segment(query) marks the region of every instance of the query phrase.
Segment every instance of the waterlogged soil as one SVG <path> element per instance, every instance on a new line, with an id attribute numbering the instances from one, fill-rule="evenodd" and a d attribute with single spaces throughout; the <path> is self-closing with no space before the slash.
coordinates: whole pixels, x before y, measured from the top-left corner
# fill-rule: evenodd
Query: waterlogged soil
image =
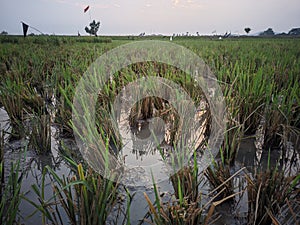
<path id="1" fill-rule="evenodd" d="M 72 175 L 72 171 L 59 152 L 59 146 L 62 141 L 71 149 L 75 147 L 75 141 L 68 139 L 65 140 L 58 137 L 55 127 L 51 128 L 52 132 L 51 145 L 51 153 L 47 155 L 38 155 L 31 149 L 25 147 L 29 144 L 26 139 L 9 142 L 8 139 L 10 130 L 9 123 L 9 119 L 3 108 L 0 108 L 0 121 L 1 129 L 5 131 L 5 150 L 4 154 L 5 170 L 5 177 L 7 178 L 10 172 L 10 163 L 15 162 L 20 158 L 20 173 L 22 173 L 23 179 L 21 191 L 25 197 L 36 203 L 39 203 L 37 197 L 32 188 L 34 184 L 41 188 L 43 171 L 47 165 L 53 169 L 58 175 L 67 177 Z M 268 164 L 274 165 L 279 162 L 278 167 L 285 170 L 289 166 L 292 174 L 299 172 L 299 146 L 295 147 L 291 142 L 288 151 L 283 154 L 279 151 L 273 150 L 271 154 L 259 153 L 257 139 L 253 138 L 244 138 L 241 143 L 235 166 L 232 169 L 232 174 L 244 166 L 246 167 L 245 172 L 251 174 L 259 163 L 266 168 Z M 220 218 L 213 224 L 245 224 L 248 209 L 247 202 L 247 193 L 243 191 L 243 194 L 237 195 L 234 200 L 237 204 L 230 202 L 221 205 L 216 208 Z M 143 181 L 144 185 L 136 187 L 127 187 L 131 194 L 134 195 L 130 210 L 130 220 L 133 225 L 140 223 L 148 211 L 148 206 L 143 194 L 146 193 L 153 202 L 155 198 L 152 181 L 148 180 L 148 185 Z M 36 210 L 28 201 L 22 200 L 19 207 L 20 221 L 23 224 L 41 224 L 41 213 L 32 213 Z M 159 152 L 151 152 L 151 154 L 139 154 L 131 150 L 128 145 L 126 150 L 127 159 L 135 162 L 139 160 L 141 164 L 146 163 L 151 163 L 160 159 Z M 173 188 L 168 179 L 158 183 L 158 189 L 163 201 L 170 201 L 172 198 Z M 205 196 L 212 189 L 204 177 L 198 189 L 203 193 L 203 205 L 207 201 Z M 50 199 L 53 195 L 50 176 L 46 176 L 45 181 L 45 199 Z M 242 176 L 235 176 L 234 181 L 236 188 L 235 192 L 241 191 L 245 187 L 246 183 Z M 116 206 L 112 213 L 108 217 L 107 224 L 113 224 L 118 210 L 120 206 Z M 122 207 L 125 208 L 126 204 L 126 195 L 124 188 L 120 188 L 123 196 Z M 68 224 L 67 217 L 60 208 L 64 224 Z M 153 172 L 154 177 L 159 177 L 160 168 Z M 141 177 L 133 172 L 131 175 L 133 179 Z M 290 160 L 289 164 L 285 163 Z"/>

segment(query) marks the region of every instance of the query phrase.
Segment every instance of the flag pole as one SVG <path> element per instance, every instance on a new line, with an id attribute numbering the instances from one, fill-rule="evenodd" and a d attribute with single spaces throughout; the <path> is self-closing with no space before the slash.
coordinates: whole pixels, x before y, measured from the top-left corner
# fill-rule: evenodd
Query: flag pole
<path id="1" fill-rule="evenodd" d="M 38 29 L 31 26 L 28 26 L 31 28 L 35 30 L 41 34 L 44 35 L 44 33 L 39 30 Z"/>

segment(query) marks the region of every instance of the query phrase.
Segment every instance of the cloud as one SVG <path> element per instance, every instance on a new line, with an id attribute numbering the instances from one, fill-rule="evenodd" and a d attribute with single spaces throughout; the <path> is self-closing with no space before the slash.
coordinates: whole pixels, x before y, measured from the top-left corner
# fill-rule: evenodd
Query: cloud
<path id="1" fill-rule="evenodd" d="M 118 8 L 120 7 L 120 5 L 115 3 L 113 4 L 108 4 L 96 3 L 92 4 L 86 3 L 85 4 L 81 1 L 73 0 L 55 0 L 56 3 L 61 4 L 75 6 L 79 8 L 80 8 L 84 9 L 88 4 L 92 10 L 93 8 L 100 9 L 106 9 L 115 7 Z M 51 0 L 43 0 L 46 1 L 51 2 Z"/>
<path id="2" fill-rule="evenodd" d="M 95 4 L 90 4 L 91 10 L 92 8 L 101 9 L 105 9 L 112 8 L 112 5 L 106 4 L 97 3 Z"/>
<path id="3" fill-rule="evenodd" d="M 172 0 L 172 3 L 174 7 L 177 7 L 179 5 L 180 1 L 181 0 Z"/>
<path id="4" fill-rule="evenodd" d="M 65 0 L 55 0 L 56 3 L 68 5 L 77 6 L 84 6 L 84 4 L 83 4 L 79 1 Z M 52 1 L 47 1 L 50 2 Z"/>
<path id="5" fill-rule="evenodd" d="M 119 4 L 115 3 L 112 5 L 117 8 L 120 8 L 121 6 Z"/>
<path id="6" fill-rule="evenodd" d="M 200 3 L 199 0 L 172 0 L 172 3 L 173 7 L 178 8 L 203 8 L 203 4 Z"/>

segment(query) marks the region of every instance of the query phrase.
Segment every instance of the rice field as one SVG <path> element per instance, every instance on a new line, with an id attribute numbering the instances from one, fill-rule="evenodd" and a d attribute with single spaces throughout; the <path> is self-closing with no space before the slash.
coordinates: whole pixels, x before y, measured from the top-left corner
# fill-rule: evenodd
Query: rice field
<path id="1" fill-rule="evenodd" d="M 189 49 L 204 61 L 215 75 L 223 93 L 226 104 L 226 131 L 217 156 L 206 170 L 201 171 L 197 162 L 211 132 L 212 115 L 205 95 L 199 86 L 195 85 L 191 75 L 173 66 L 157 62 L 141 62 L 132 64 L 116 72 L 97 95 L 95 111 L 95 127 L 80 132 L 82 140 L 97 132 L 107 153 L 117 155 L 124 144 L 114 129 L 115 125 L 110 116 L 112 105 L 125 86 L 143 77 L 153 76 L 167 79 L 181 86 L 199 108 L 203 109 L 198 118 L 202 125 L 194 132 L 203 139 L 194 147 L 190 163 L 164 181 L 159 181 L 159 171 L 153 172 L 148 184 L 136 187 L 123 185 L 118 176 L 112 182 L 95 171 L 84 159 L 75 141 L 75 136 L 79 133 L 72 121 L 72 113 L 76 113 L 72 105 L 77 85 L 85 72 L 98 57 L 123 44 L 148 40 L 156 40 L 170 42 L 168 37 L 128 37 L 124 36 L 106 37 L 31 36 L 26 38 L 14 36 L 0 36 L 0 157 L 0 197 L 0 224 L 7 224 L 187 224 L 300 224 L 300 218 L 300 48 L 300 38 L 234 37 L 220 40 L 215 37 L 175 37 L 172 42 Z M 138 142 L 128 148 L 121 159 L 152 163 L 169 158 L 171 152 L 180 141 L 180 135 L 183 125 L 178 112 L 164 99 L 153 96 L 139 101 L 124 115 L 117 115 L 121 121 L 125 120 L 130 126 L 128 133 L 140 138 L 149 136 L 149 120 L 157 116 L 169 126 L 162 132 L 162 141 L 159 148 L 152 149 L 150 145 L 140 146 L 138 152 L 135 147 Z M 129 179 L 140 181 L 136 170 Z M 102 166 L 109 163 L 103 158 Z"/>

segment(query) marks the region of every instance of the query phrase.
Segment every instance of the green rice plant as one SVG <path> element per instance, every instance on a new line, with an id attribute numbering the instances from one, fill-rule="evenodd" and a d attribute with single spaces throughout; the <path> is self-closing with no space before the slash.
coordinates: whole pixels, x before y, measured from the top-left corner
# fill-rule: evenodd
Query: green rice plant
<path id="1" fill-rule="evenodd" d="M 19 139 L 24 136 L 23 119 L 24 121 L 24 102 L 22 96 L 24 93 L 24 85 L 23 85 L 21 80 L 19 81 L 13 80 L 12 78 L 8 77 L 5 81 L 1 82 L 0 89 L 0 100 L 9 116 L 12 129 L 11 135 L 10 139 Z"/>
<path id="2" fill-rule="evenodd" d="M 105 124 L 99 122 L 99 119 L 97 113 L 97 108 L 101 108 L 96 106 L 96 116 L 95 114 L 96 120 L 95 125 L 91 126 L 87 126 L 77 127 L 72 123 L 72 128 L 74 129 L 74 133 L 78 135 L 82 142 L 85 143 L 85 146 L 80 146 L 85 149 L 85 151 L 87 147 L 89 150 L 84 152 L 86 157 L 89 157 L 90 161 L 97 169 L 97 171 L 100 171 L 106 174 L 111 174 L 115 172 L 119 172 L 118 170 L 120 165 L 116 157 L 108 157 L 109 154 L 114 155 L 116 154 L 114 147 L 119 147 L 119 142 L 112 140 L 110 135 L 111 133 L 107 133 L 107 130 L 105 130 Z M 82 100 L 83 99 L 78 99 L 82 105 L 83 115 L 86 113 L 90 113 L 91 109 L 90 108 L 90 103 Z M 104 115 L 105 122 L 109 124 L 111 120 L 109 116 L 108 118 L 109 112 L 107 112 L 105 106 L 102 112 L 100 112 L 102 117 Z M 86 120 L 87 118 L 82 117 L 79 119 L 83 119 L 83 123 L 92 122 Z M 75 108 L 73 113 L 78 114 Z M 113 130 L 112 126 L 109 130 Z M 118 135 L 113 133 L 112 133 L 113 135 Z M 97 138 L 100 136 L 102 138 Z"/>
<path id="3" fill-rule="evenodd" d="M 236 156 L 242 139 L 243 133 L 243 128 L 241 125 L 231 122 L 233 123 L 228 122 L 227 127 L 228 127 L 224 135 L 224 139 L 220 149 L 220 153 L 222 161 L 223 164 L 232 166 L 234 165 Z"/>
<path id="4" fill-rule="evenodd" d="M 237 63 L 233 70 L 236 75 L 235 79 L 231 81 L 231 80 L 227 81 L 232 83 L 222 83 L 225 98 L 227 106 L 228 118 L 226 131 L 224 135 L 224 139 L 223 143 L 221 147 L 221 156 L 223 162 L 229 165 L 233 165 L 239 148 L 240 143 L 247 129 L 249 129 L 249 125 L 247 125 L 247 120 L 254 121 L 250 118 L 247 118 L 252 112 L 242 109 L 249 106 L 245 103 L 246 95 L 238 92 L 243 92 L 242 86 L 249 89 L 251 88 L 251 85 L 247 79 L 248 75 L 246 74 L 240 74 L 241 69 Z M 228 76 L 232 79 L 231 71 L 228 71 L 224 69 L 223 73 L 230 75 L 225 75 L 220 79 L 229 79 L 225 77 Z M 241 82 L 237 84 L 238 80 Z M 240 87 L 241 84 L 243 85 Z"/>
<path id="5" fill-rule="evenodd" d="M 62 51 L 56 52 L 55 51 L 54 55 L 59 58 L 52 63 L 54 64 L 50 74 L 48 74 L 47 79 L 48 85 L 54 96 L 56 102 L 55 107 L 56 111 L 55 116 L 55 123 L 60 130 L 60 135 L 67 137 L 73 137 L 73 129 L 71 124 L 72 114 L 72 109 L 73 99 L 76 87 L 81 77 L 91 62 L 92 63 L 95 59 L 94 52 L 87 48 L 82 48 L 82 46 L 76 46 L 79 48 L 75 49 L 69 47 L 67 51 L 63 47 Z"/>
<path id="6" fill-rule="evenodd" d="M 0 90 L 1 93 L 0 98 L 3 105 L 10 118 L 10 121 L 12 129 L 12 134 L 10 138 L 11 140 L 15 139 L 19 139 L 26 136 L 26 130 L 23 122 L 27 119 L 30 118 L 30 114 L 39 111 L 44 110 L 45 106 L 45 103 L 43 99 L 30 84 L 16 71 L 16 72 L 7 73 L 6 79 L 1 83 Z"/>
<path id="7" fill-rule="evenodd" d="M 184 168 L 170 178 L 175 191 L 174 195 L 175 199 L 172 199 L 171 202 L 162 202 L 153 176 L 152 176 L 155 195 L 155 204 L 153 204 L 145 192 L 144 195 L 149 207 L 149 211 L 148 215 L 150 219 L 144 217 L 144 222 L 152 224 L 196 224 L 200 224 L 204 221 L 203 212 L 204 208 L 201 203 L 202 195 L 199 191 L 198 187 L 200 183 L 196 158 L 196 154 L 194 154 L 194 161 L 193 166 L 187 167 Z"/>
<path id="8" fill-rule="evenodd" d="M 44 191 L 45 184 L 44 183 L 46 172 L 43 173 L 43 184 L 40 192 L 39 188 L 35 185 L 32 186 L 35 193 L 36 193 L 41 204 L 37 204 L 28 199 L 25 199 L 35 206 L 37 210 L 43 214 L 42 224 L 47 224 L 48 221 L 54 224 L 62 224 L 62 220 L 61 209 L 66 214 L 70 224 L 81 224 L 96 225 L 105 224 L 107 217 L 117 202 L 118 190 L 118 185 L 109 180 L 104 179 L 98 174 L 89 169 L 85 170 L 81 164 L 77 164 L 77 172 L 72 178 L 60 178 L 48 165 L 46 168 L 49 173 L 54 179 L 52 184 L 54 193 L 53 197 L 48 200 L 45 200 Z"/>
<path id="9" fill-rule="evenodd" d="M 20 171 L 20 159 L 15 163 L 12 162 L 10 166 L 10 172 L 8 176 L 7 180 L 5 180 L 4 165 L 3 155 L 1 156 L 0 169 L 1 182 L 0 191 L 0 195 L 1 199 L 0 202 L 0 220 L 1 224 L 11 225 L 13 224 L 17 224 L 17 219 L 20 201 L 21 201 L 21 193 L 20 193 L 22 182 L 23 177 L 23 173 L 21 172 Z"/>
<path id="10" fill-rule="evenodd" d="M 299 176 L 285 177 L 284 173 L 276 169 L 270 170 L 269 168 L 266 172 L 260 171 L 255 173 L 253 178 L 247 175 L 246 176 L 247 181 L 248 199 L 248 222 L 251 224 L 270 224 L 275 222 L 275 224 L 280 224 L 275 218 L 280 213 L 280 209 L 285 205 L 287 199 L 295 199 L 299 198 Z"/>
<path id="11" fill-rule="evenodd" d="M 32 120 L 32 123 L 30 137 L 29 143 L 38 154 L 46 154 L 50 152 L 51 152 L 51 134 L 50 119 L 50 115 L 44 114 L 40 114 L 42 115 L 34 115 L 31 120 Z"/>
<path id="12" fill-rule="evenodd" d="M 228 130 L 233 134 L 225 135 L 225 145 L 236 145 L 226 149 L 226 157 L 232 165 L 241 138 L 245 135 L 254 135 L 261 121 L 266 121 L 265 126 L 265 143 L 264 150 L 271 147 L 278 148 L 287 132 L 291 128 L 291 124 L 296 124 L 299 119 L 296 113 L 298 109 L 298 101 L 299 97 L 296 96 L 296 90 L 299 94 L 299 77 L 296 76 L 299 74 L 299 66 L 297 66 L 297 60 L 293 54 L 285 54 L 294 52 L 291 47 L 275 41 L 264 46 L 264 41 L 260 40 L 254 42 L 228 43 L 220 44 L 220 50 L 216 50 L 215 53 L 207 52 L 209 58 L 214 61 L 213 67 L 220 81 L 225 97 L 228 109 L 229 119 Z M 281 59 L 280 51 L 284 51 L 285 58 Z M 277 104 L 279 98 L 281 103 Z M 264 49 L 264 54 L 260 49 Z"/>
<path id="13" fill-rule="evenodd" d="M 234 164 L 238 149 L 242 138 L 244 134 L 244 128 L 243 124 L 239 121 L 239 110 L 240 105 L 239 100 L 232 97 L 234 91 L 234 87 L 232 83 L 231 85 L 225 85 L 224 93 L 226 101 L 228 114 L 227 115 L 227 128 L 224 135 L 224 139 L 220 150 L 221 157 L 224 164 L 232 165 Z"/>
<path id="14" fill-rule="evenodd" d="M 53 199 L 47 200 L 45 198 L 45 185 L 46 185 L 45 181 L 47 170 L 46 166 L 43 170 L 41 180 L 41 188 L 40 188 L 35 184 L 32 185 L 32 189 L 35 194 L 37 195 L 38 201 L 40 203 L 37 203 L 28 198 L 24 196 L 22 196 L 23 199 L 27 201 L 35 207 L 36 209 L 29 217 L 33 215 L 37 212 L 41 212 L 42 216 L 42 221 L 40 222 L 44 225 L 49 223 L 57 225 L 61 224 L 62 225 L 62 221 L 59 209 L 57 206 L 57 203 L 50 201 Z"/>
<path id="15" fill-rule="evenodd" d="M 117 134 L 113 128 L 115 128 L 116 127 L 115 120 L 111 120 L 114 115 L 111 115 L 115 113 L 112 110 L 112 106 L 113 102 L 121 87 L 116 87 L 116 82 L 113 78 L 111 81 L 107 82 L 104 86 L 103 90 L 98 94 L 97 102 L 95 107 L 96 109 L 96 113 L 95 117 L 97 130 L 100 135 L 101 135 L 103 140 L 108 140 L 110 150 L 112 150 L 112 145 L 118 149 L 122 148 L 121 147 L 121 139 L 118 133 Z"/>
<path id="16" fill-rule="evenodd" d="M 20 40 L 18 37 L 11 36 L 5 35 L 2 36 L 1 34 L 0 38 L 0 42 L 3 43 L 9 43 L 18 44 Z"/>
<path id="17" fill-rule="evenodd" d="M 127 200 L 126 209 L 124 215 L 124 219 L 122 223 L 123 224 L 125 224 L 125 220 L 126 221 L 126 225 L 130 225 L 130 207 L 133 199 L 135 195 L 135 193 L 131 194 L 129 190 L 125 187 L 124 188 L 126 192 Z M 117 221 L 117 219 L 115 223 L 119 222 Z"/>
<path id="18" fill-rule="evenodd" d="M 72 118 L 72 105 L 73 97 L 75 92 L 76 84 L 76 76 L 71 76 L 73 75 L 69 69 L 65 69 L 65 71 L 61 71 L 59 72 L 63 72 L 63 76 L 60 78 L 57 89 L 58 91 L 57 95 L 58 99 L 56 118 L 55 119 L 57 124 L 60 126 L 61 130 L 61 135 L 64 136 L 73 136 L 73 130 L 70 122 Z"/>
<path id="19" fill-rule="evenodd" d="M 185 197 L 185 201 L 190 202 L 195 202 L 199 195 L 198 188 L 199 185 L 201 180 L 200 180 L 198 172 L 198 168 L 197 159 L 196 153 L 194 153 L 193 164 L 192 166 L 186 166 L 183 168 L 177 173 L 170 177 L 171 182 L 175 192 L 175 197 L 180 200 L 180 203 L 183 203 Z"/>
<path id="20" fill-rule="evenodd" d="M 24 91 L 21 95 L 21 100 L 24 105 L 23 111 L 26 112 L 27 120 L 31 122 L 30 127 L 26 128 L 23 132 L 29 136 L 29 143 L 33 149 L 35 149 L 38 154 L 47 153 L 51 152 L 51 130 L 50 126 L 51 120 L 50 115 L 48 112 L 46 104 L 46 100 L 44 97 L 37 93 L 36 89 L 28 84 L 24 86 Z"/>
<path id="21" fill-rule="evenodd" d="M 298 81 L 297 83 L 290 83 L 287 89 L 281 91 L 273 96 L 272 100 L 266 109 L 265 115 L 264 132 L 264 139 L 263 148 L 266 149 L 270 148 L 273 149 L 278 149 L 283 146 L 284 148 L 286 142 L 289 138 L 292 132 L 299 130 L 298 125 L 300 120 L 298 112 L 300 107 L 299 89 L 300 89 Z"/>
<path id="22" fill-rule="evenodd" d="M 268 102 L 271 96 L 273 86 L 272 82 L 263 71 L 260 67 L 255 74 L 241 74 L 238 79 L 236 83 L 236 88 L 238 89 L 237 93 L 232 93 L 236 95 L 239 102 L 239 110 L 238 114 L 240 123 L 244 125 L 244 132 L 247 134 L 254 134 L 258 127 L 261 120 L 262 114 L 264 110 L 265 103 Z"/>

